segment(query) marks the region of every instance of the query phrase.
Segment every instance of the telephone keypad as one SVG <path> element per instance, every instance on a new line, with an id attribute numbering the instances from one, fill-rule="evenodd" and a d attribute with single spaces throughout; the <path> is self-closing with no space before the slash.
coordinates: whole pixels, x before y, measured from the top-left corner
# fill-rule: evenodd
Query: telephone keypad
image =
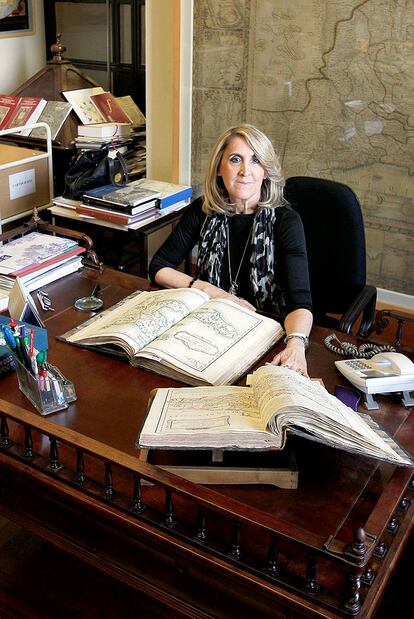
<path id="1" fill-rule="evenodd" d="M 351 359 L 353 360 L 348 360 L 346 361 L 346 365 L 347 365 L 353 369 L 359 371 L 364 371 L 368 369 L 370 369 L 370 367 L 365 361 L 356 359 Z"/>

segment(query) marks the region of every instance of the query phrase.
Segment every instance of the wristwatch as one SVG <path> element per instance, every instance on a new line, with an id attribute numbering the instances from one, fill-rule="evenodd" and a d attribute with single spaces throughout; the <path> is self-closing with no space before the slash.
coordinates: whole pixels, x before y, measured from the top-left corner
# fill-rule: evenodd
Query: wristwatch
<path id="1" fill-rule="evenodd" d="M 289 334 L 285 337 L 284 341 L 285 345 L 290 339 L 296 338 L 301 339 L 303 343 L 306 351 L 309 345 L 309 338 L 305 334 L 297 332 L 294 332 Z"/>

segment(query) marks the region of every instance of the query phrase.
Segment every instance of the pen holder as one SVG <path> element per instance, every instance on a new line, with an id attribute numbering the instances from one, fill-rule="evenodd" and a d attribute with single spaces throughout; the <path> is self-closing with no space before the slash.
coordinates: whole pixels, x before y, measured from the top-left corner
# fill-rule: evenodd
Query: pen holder
<path id="1" fill-rule="evenodd" d="M 67 408 L 69 403 L 77 399 L 73 383 L 64 377 L 61 373 L 55 366 L 48 364 L 47 376 L 34 375 L 21 363 L 19 359 L 15 358 L 16 371 L 20 390 L 30 401 L 40 414 L 45 415 Z"/>

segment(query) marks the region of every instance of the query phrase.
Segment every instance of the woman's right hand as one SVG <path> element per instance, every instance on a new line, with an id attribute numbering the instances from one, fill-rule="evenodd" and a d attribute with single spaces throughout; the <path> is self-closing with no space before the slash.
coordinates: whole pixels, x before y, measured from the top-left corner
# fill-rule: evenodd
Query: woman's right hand
<path id="1" fill-rule="evenodd" d="M 208 295 L 210 299 L 222 299 L 231 301 L 240 305 L 243 307 L 252 311 L 256 311 L 256 308 L 250 303 L 244 299 L 231 294 L 216 286 L 208 282 L 201 280 L 196 280 L 193 285 L 193 287 L 203 291 Z"/>

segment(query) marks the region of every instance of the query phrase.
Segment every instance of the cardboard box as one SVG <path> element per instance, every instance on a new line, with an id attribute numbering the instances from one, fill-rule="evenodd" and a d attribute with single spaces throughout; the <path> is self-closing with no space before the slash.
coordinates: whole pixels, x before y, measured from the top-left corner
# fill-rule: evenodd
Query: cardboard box
<path id="1" fill-rule="evenodd" d="M 0 222 L 8 218 L 18 214 L 50 203 L 48 159 L 47 153 L 41 151 L 0 143 Z M 24 159 L 40 154 L 44 155 L 44 159 L 28 162 Z M 5 168 L 4 166 L 15 161 L 15 165 Z"/>

